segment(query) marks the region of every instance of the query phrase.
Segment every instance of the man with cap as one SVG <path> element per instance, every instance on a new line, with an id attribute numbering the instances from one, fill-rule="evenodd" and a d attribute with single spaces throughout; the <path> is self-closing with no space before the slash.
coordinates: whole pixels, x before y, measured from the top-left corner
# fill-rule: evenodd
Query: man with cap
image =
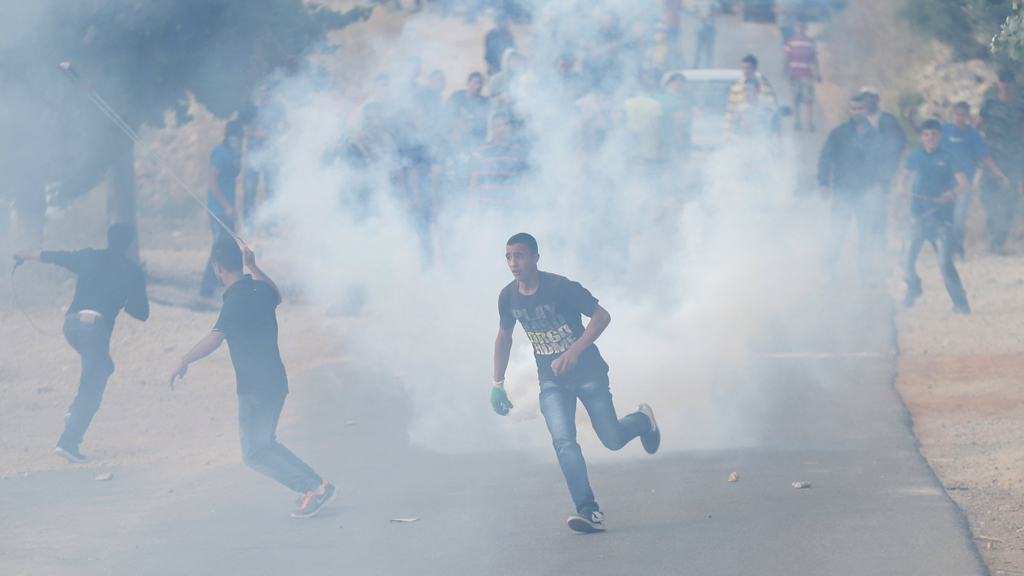
<path id="1" fill-rule="evenodd" d="M 906 144 L 906 136 L 898 119 L 892 114 L 881 109 L 879 105 L 880 101 L 878 89 L 872 86 L 863 86 L 858 93 L 863 96 L 865 109 L 865 117 L 872 126 L 881 133 L 883 144 L 882 164 L 880 168 L 880 176 L 884 190 L 888 190 L 891 184 L 891 180 L 899 168 L 902 154 Z"/>
<path id="2" fill-rule="evenodd" d="M 128 224 L 114 224 L 108 230 L 108 248 L 100 250 L 88 248 L 72 252 L 60 251 L 23 252 L 14 254 L 15 261 L 36 260 L 64 267 L 78 276 L 74 297 L 68 309 L 63 327 L 65 338 L 81 357 L 81 376 L 77 394 L 65 417 L 65 428 L 53 452 L 73 463 L 87 462 L 87 457 L 80 453 L 78 447 L 95 414 L 99 409 L 108 379 L 114 373 L 114 364 L 110 354 L 110 341 L 115 319 L 122 309 L 137 320 L 146 321 L 150 315 L 144 276 L 139 264 L 128 258 L 128 252 L 135 239 L 135 229 Z"/>
<path id="3" fill-rule="evenodd" d="M 1013 223 L 1021 183 L 1024 178 L 1024 101 L 1018 97 L 1014 72 L 1006 69 L 999 71 L 999 92 L 997 98 L 989 98 L 984 102 L 975 125 L 983 131 L 994 162 L 1006 176 L 1008 183 L 1004 182 L 991 170 L 984 171 L 981 182 L 981 200 L 986 209 L 987 225 L 990 236 L 990 252 L 1002 255 L 1007 254 L 1004 245 Z"/>

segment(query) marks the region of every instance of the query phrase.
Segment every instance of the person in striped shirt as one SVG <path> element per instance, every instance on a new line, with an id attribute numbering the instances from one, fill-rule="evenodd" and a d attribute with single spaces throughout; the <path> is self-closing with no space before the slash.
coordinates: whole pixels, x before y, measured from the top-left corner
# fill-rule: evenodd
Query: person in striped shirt
<path id="1" fill-rule="evenodd" d="M 515 188 L 525 167 L 525 155 L 523 149 L 511 140 L 511 123 L 507 114 L 500 112 L 491 117 L 491 140 L 477 149 L 474 155 L 476 167 L 470 183 L 470 200 L 474 209 L 478 210 L 487 206 L 494 207 L 510 206 L 515 201 Z"/>
<path id="2" fill-rule="evenodd" d="M 816 41 L 806 35 L 806 23 L 798 20 L 794 25 L 794 35 L 785 43 L 784 50 L 786 61 L 786 72 L 791 85 L 794 101 L 794 129 L 798 131 L 802 130 L 801 115 L 801 104 L 805 105 L 808 129 L 811 133 L 815 131 L 813 108 L 815 97 L 814 83 L 822 81 L 818 64 Z"/>
<path id="3" fill-rule="evenodd" d="M 759 101 L 772 110 L 777 109 L 776 96 L 773 88 L 769 82 L 758 73 L 758 59 L 752 55 L 748 55 L 742 59 L 741 67 L 744 77 L 734 84 L 730 89 L 725 119 L 725 134 L 727 139 L 731 139 L 738 131 L 738 127 L 741 114 L 749 105 L 745 92 L 745 85 L 748 80 L 753 79 L 757 82 L 760 88 L 760 94 Z"/>

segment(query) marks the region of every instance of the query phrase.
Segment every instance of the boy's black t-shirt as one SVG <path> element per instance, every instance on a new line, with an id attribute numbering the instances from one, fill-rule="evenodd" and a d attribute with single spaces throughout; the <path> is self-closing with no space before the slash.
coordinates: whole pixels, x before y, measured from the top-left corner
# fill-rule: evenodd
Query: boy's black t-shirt
<path id="1" fill-rule="evenodd" d="M 234 283 L 223 294 L 224 304 L 214 329 L 225 334 L 236 375 L 238 395 L 277 396 L 288 394 L 286 371 L 280 356 L 278 345 L 278 326 L 276 318 L 276 308 L 278 304 L 278 294 L 267 282 L 255 280 L 248 273 L 245 278 Z"/>
<path id="2" fill-rule="evenodd" d="M 568 373 L 555 377 L 550 364 L 581 337 L 584 331 L 581 315 L 591 316 L 598 305 L 598 300 L 579 283 L 555 274 L 541 272 L 538 290 L 533 295 L 524 295 L 519 292 L 518 281 L 513 281 L 502 290 L 499 297 L 500 327 L 511 331 L 517 320 L 521 323 L 533 346 L 540 380 L 568 383 L 576 383 L 607 377 L 608 365 L 601 356 L 596 345 L 591 345 L 580 354 L 576 367 Z"/>

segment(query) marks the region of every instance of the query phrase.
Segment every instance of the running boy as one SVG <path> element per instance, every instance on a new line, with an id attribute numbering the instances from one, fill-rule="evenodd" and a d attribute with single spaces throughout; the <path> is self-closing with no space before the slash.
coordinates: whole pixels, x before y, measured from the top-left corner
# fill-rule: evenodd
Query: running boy
<path id="1" fill-rule="evenodd" d="M 916 271 L 916 260 L 923 242 L 930 241 L 934 246 L 945 285 L 954 303 L 953 313 L 969 314 L 970 310 L 960 278 L 953 263 L 951 241 L 954 216 L 954 206 L 956 195 L 965 193 L 971 188 L 958 158 L 941 146 L 943 132 L 941 124 L 935 120 L 929 120 L 923 123 L 920 136 L 925 146 L 910 154 L 898 178 L 898 188 L 901 195 L 906 195 L 905 181 L 908 175 L 915 174 L 911 206 L 913 221 L 903 243 L 902 256 L 907 292 L 903 302 L 903 307 L 911 307 L 922 293 L 921 280 Z"/>
<path id="2" fill-rule="evenodd" d="M 514 325 L 519 321 L 533 344 L 540 383 L 540 407 L 551 435 L 558 460 L 578 513 L 568 518 L 568 527 L 578 532 L 591 533 L 605 530 L 604 518 L 590 486 L 585 461 L 576 438 L 575 416 L 578 398 L 582 402 L 602 443 L 611 450 L 617 450 L 639 436 L 645 450 L 652 455 L 659 449 L 661 435 L 650 406 L 642 403 L 637 411 L 617 420 L 609 388 L 608 367 L 594 343 L 611 321 L 610 315 L 583 286 L 564 277 L 538 270 L 539 253 L 536 240 L 530 234 L 518 233 L 507 241 L 506 260 L 515 279 L 501 291 L 499 298 L 500 325 L 495 345 L 493 385 L 491 399 L 493 409 L 500 415 L 507 415 L 513 407 L 504 389 L 504 377 L 510 356 Z M 580 315 L 592 318 L 584 330 Z"/>
<path id="3" fill-rule="evenodd" d="M 293 517 L 304 518 L 317 514 L 337 497 L 337 489 L 276 440 L 276 427 L 288 392 L 287 375 L 279 353 L 276 307 L 282 302 L 278 288 L 256 265 L 254 253 L 247 248 L 243 255 L 233 238 L 222 238 L 214 244 L 211 260 L 215 274 L 225 287 L 222 310 L 213 331 L 186 354 L 172 374 L 170 382 L 172 390 L 175 378 L 184 378 L 190 364 L 208 356 L 227 339 L 231 358 L 236 374 L 239 403 L 239 424 L 243 461 L 255 470 L 302 494 Z M 243 274 L 243 262 L 252 274 Z"/>

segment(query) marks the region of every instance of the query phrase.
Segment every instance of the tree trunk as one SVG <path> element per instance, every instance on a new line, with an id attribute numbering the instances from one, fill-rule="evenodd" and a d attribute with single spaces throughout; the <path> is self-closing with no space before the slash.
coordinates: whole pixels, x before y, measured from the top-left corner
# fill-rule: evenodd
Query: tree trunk
<path id="1" fill-rule="evenodd" d="M 135 174 L 134 143 L 126 138 L 122 139 L 118 138 L 117 142 L 110 174 L 111 182 L 111 191 L 113 198 L 113 214 L 115 223 L 123 223 L 128 224 L 134 228 L 138 238 Z M 138 263 L 139 259 L 139 242 L 135 241 L 128 256 Z"/>

